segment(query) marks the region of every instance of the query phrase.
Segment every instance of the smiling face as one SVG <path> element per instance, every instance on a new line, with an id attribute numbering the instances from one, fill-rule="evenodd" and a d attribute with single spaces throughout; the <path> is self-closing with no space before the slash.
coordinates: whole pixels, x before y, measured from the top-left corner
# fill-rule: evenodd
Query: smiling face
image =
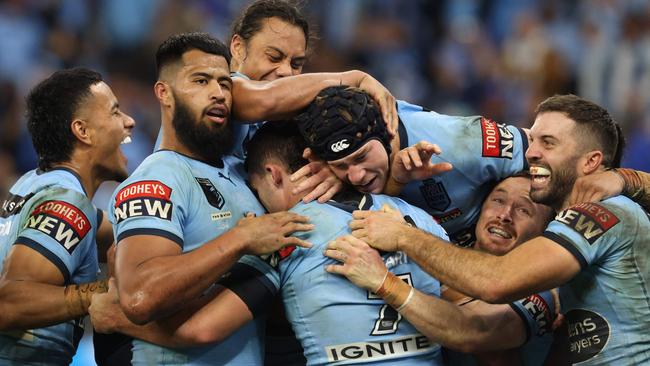
<path id="1" fill-rule="evenodd" d="M 220 158 L 229 149 L 232 142 L 232 127 L 229 122 L 229 118 L 232 99 L 231 92 L 232 86 L 227 63 L 224 57 L 194 49 L 183 53 L 181 63 L 171 84 L 171 90 L 174 102 L 172 125 L 178 138 L 185 146 L 202 159 L 210 162 Z"/>
<path id="2" fill-rule="evenodd" d="M 306 36 L 301 28 L 275 17 L 262 19 L 262 28 L 246 41 L 240 35 L 235 35 L 231 43 L 232 62 L 234 71 L 240 72 L 253 80 L 271 81 L 283 77 L 301 74 L 306 58 Z"/>
<path id="3" fill-rule="evenodd" d="M 131 131 L 135 125 L 134 120 L 119 109 L 118 101 L 109 86 L 103 81 L 90 86 L 90 95 L 84 102 L 77 112 L 76 117 L 87 122 L 90 131 L 93 144 L 92 157 L 96 163 L 93 168 L 103 180 L 109 180 L 122 181 L 128 177 L 127 160 L 120 148 L 121 143 L 130 143 Z"/>
<path id="4" fill-rule="evenodd" d="M 364 144 L 362 147 L 344 158 L 332 161 L 328 161 L 328 165 L 338 178 L 354 186 L 354 188 L 363 193 L 381 193 L 388 177 L 389 167 L 389 158 L 386 149 L 382 143 L 376 139 L 372 139 Z"/>
<path id="5" fill-rule="evenodd" d="M 496 255 L 504 255 L 518 245 L 541 234 L 552 214 L 552 208 L 533 203 L 529 196 L 531 181 L 528 177 L 512 177 L 504 180 L 496 186 L 487 198 L 483 205 L 476 228 L 477 243 L 475 248 Z"/>
<path id="6" fill-rule="evenodd" d="M 531 194 L 533 201 L 550 206 L 557 210 L 561 208 L 564 202 L 570 193 L 578 176 L 578 164 L 581 157 L 583 147 L 579 145 L 574 135 L 576 123 L 564 114 L 559 112 L 545 112 L 538 115 L 530 132 L 531 140 L 526 156 L 530 166 L 530 173 L 532 177 Z"/>

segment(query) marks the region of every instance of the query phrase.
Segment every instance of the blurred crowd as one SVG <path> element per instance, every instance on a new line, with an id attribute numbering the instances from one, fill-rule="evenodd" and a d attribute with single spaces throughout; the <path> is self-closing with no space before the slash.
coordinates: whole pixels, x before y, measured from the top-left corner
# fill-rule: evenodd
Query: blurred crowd
<path id="1" fill-rule="evenodd" d="M 624 128 L 629 143 L 623 166 L 650 171 L 646 148 L 650 146 L 650 0 L 584 0 L 580 1 L 542 0 L 313 0 L 301 2 L 316 30 L 305 72 L 359 69 L 369 72 L 386 85 L 397 97 L 446 114 L 468 115 L 481 114 L 498 121 L 529 127 L 535 104 L 556 93 L 574 93 L 607 107 Z M 170 34 L 181 31 L 204 30 L 227 42 L 230 34 L 230 24 L 250 0 L 4 0 L 0 4 L 0 192 L 1 197 L 20 174 L 36 166 L 36 158 L 24 124 L 24 98 L 30 87 L 57 69 L 75 66 L 87 66 L 102 72 L 120 100 L 123 109 L 138 121 L 133 143 L 124 146 L 131 172 L 151 150 L 159 128 L 159 108 L 152 91 L 155 75 L 154 55 L 156 46 Z"/>

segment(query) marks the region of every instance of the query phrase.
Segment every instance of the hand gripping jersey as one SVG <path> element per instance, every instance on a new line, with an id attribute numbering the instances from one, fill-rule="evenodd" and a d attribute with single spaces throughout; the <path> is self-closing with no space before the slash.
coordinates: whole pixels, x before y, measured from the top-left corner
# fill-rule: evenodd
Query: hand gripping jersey
<path id="1" fill-rule="evenodd" d="M 230 229 L 249 211 L 261 215 L 264 211 L 246 184 L 240 171 L 233 168 L 236 158 L 227 156 L 220 166 L 212 166 L 172 151 L 160 150 L 147 158 L 128 179 L 118 187 L 111 202 L 110 216 L 114 226 L 116 242 L 133 235 L 153 235 L 165 237 L 175 242 L 186 252 L 193 250 Z M 263 320 L 255 319 L 234 333 L 224 341 L 216 345 L 183 349 L 169 349 L 138 340 L 133 341 L 133 365 L 257 365 L 262 363 L 263 347 L 260 338 L 263 333 Z M 269 267 L 256 257 L 243 257 L 247 264 L 253 267 L 258 263 Z"/>
<path id="2" fill-rule="evenodd" d="M 55 169 L 47 172 L 42 172 L 35 170 L 26 173 L 10 190 L 8 198 L 4 200 L 0 209 L 0 272 L 2 272 L 4 261 L 13 245 L 25 245 L 36 251 L 48 259 L 61 271 L 66 285 L 85 283 L 95 281 L 99 270 L 95 240 L 95 234 L 101 220 L 101 212 L 92 205 L 75 173 L 64 169 Z M 68 365 L 71 361 L 83 332 L 81 318 L 43 328 L 4 333 L 0 333 L 0 365 Z"/>
<path id="3" fill-rule="evenodd" d="M 586 203 L 575 205 L 559 213 L 543 235 L 566 249 L 575 256 L 582 268 L 581 272 L 560 288 L 561 303 L 568 327 L 570 361 L 575 364 L 588 365 L 644 365 L 650 363 L 650 300 L 649 296 L 650 266 L 650 219 L 640 206 L 623 196 L 617 196 L 598 203 Z"/>
<path id="4" fill-rule="evenodd" d="M 442 155 L 432 157 L 433 163 L 448 162 L 453 164 L 453 170 L 422 181 L 415 181 L 405 185 L 400 197 L 410 203 L 427 211 L 446 229 L 452 241 L 461 246 L 471 246 L 475 241 L 475 225 L 478 219 L 482 203 L 496 183 L 513 174 L 528 168 L 524 155 L 529 143 L 522 129 L 497 123 L 482 117 L 459 117 L 442 115 L 402 101 L 398 101 L 400 149 L 413 145 L 422 140 L 439 145 L 442 150 Z"/>
<path id="5" fill-rule="evenodd" d="M 314 202 L 306 204 L 300 203 L 290 211 L 307 216 L 316 227 L 313 231 L 300 235 L 313 244 L 311 249 L 295 248 L 280 251 L 278 268 L 282 294 L 287 316 L 302 346 L 309 365 L 368 363 L 377 364 L 427 365 L 441 365 L 440 345 L 431 343 L 399 314 L 379 297 L 354 285 L 344 277 L 326 272 L 325 266 L 336 262 L 322 255 L 328 242 L 342 235 L 349 234 L 348 224 L 354 209 L 379 209 L 385 202 L 397 208 L 417 226 L 436 235 L 446 238 L 444 230 L 423 211 L 409 205 L 397 198 L 380 195 L 364 195 L 359 206 L 337 203 L 321 204 Z M 425 293 L 439 296 L 439 282 L 424 272 L 402 252 L 383 254 L 384 260 L 390 271 Z"/>
<path id="6" fill-rule="evenodd" d="M 521 318 L 526 328 L 527 339 L 525 344 L 520 347 L 520 354 L 523 365 L 530 366 L 539 366 L 543 365 L 553 340 L 552 335 L 552 323 L 555 317 L 555 305 L 551 291 L 546 291 L 541 293 L 531 295 L 523 299 L 514 302 L 509 305 Z M 448 363 L 452 365 L 462 366 L 471 366 L 478 364 L 472 355 L 459 353 L 451 350 L 447 350 Z"/>

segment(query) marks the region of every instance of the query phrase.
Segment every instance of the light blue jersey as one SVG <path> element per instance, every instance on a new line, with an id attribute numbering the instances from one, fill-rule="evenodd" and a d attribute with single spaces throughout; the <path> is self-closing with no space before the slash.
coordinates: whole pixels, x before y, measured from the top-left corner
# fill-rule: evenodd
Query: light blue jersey
<path id="1" fill-rule="evenodd" d="M 413 145 L 422 140 L 439 145 L 442 150 L 442 155 L 432 157 L 433 163 L 448 162 L 453 164 L 453 170 L 422 181 L 415 181 L 406 185 L 399 196 L 406 201 L 429 212 L 447 231 L 452 241 L 461 246 L 471 246 L 475 241 L 475 225 L 478 220 L 482 204 L 494 185 L 503 179 L 527 168 L 527 164 L 524 156 L 528 143 L 525 133 L 516 127 L 502 125 L 481 117 L 461 117 L 442 115 L 402 101 L 398 101 L 400 149 Z"/>
<path id="2" fill-rule="evenodd" d="M 47 172 L 42 172 L 35 170 L 26 173 L 10 190 L 8 198 L 4 200 L 0 212 L 0 272 L 2 272 L 4 260 L 14 245 L 25 245 L 38 252 L 54 264 L 62 273 L 65 285 L 85 283 L 95 281 L 99 270 L 95 240 L 96 232 L 101 220 L 101 213 L 92 205 L 75 173 L 64 169 L 55 169 Z M 68 365 L 71 361 L 83 332 L 81 318 L 48 327 L 0 334 L 0 365 Z"/>
<path id="3" fill-rule="evenodd" d="M 322 254 L 328 242 L 342 235 L 349 234 L 348 224 L 354 209 L 379 209 L 385 202 L 397 208 L 417 226 L 436 235 L 446 238 L 446 233 L 429 215 L 397 198 L 380 195 L 365 195 L 358 207 L 339 203 L 321 204 L 314 202 L 306 204 L 300 203 L 290 211 L 307 216 L 316 226 L 313 231 L 299 235 L 313 244 L 311 249 L 298 248 L 281 251 L 278 268 L 282 294 L 287 316 L 302 346 L 309 365 L 364 363 L 381 364 L 424 365 L 441 365 L 440 345 L 432 343 L 378 296 L 354 285 L 344 277 L 326 272 L 325 266 L 336 262 Z M 424 272 L 402 252 L 383 254 L 384 261 L 391 272 L 425 293 L 439 297 L 439 282 Z"/>
<path id="4" fill-rule="evenodd" d="M 111 202 L 110 213 L 117 242 L 127 237 L 135 235 L 153 235 L 165 237 L 177 243 L 184 252 L 189 252 L 229 230 L 248 212 L 263 214 L 263 209 L 245 183 L 242 172 L 232 167 L 240 160 L 234 157 L 225 157 L 221 165 L 213 166 L 172 151 L 160 150 L 147 158 L 128 179 L 118 187 Z M 133 365 L 261 365 L 263 358 L 263 345 L 261 341 L 264 333 L 263 319 L 255 319 L 235 332 L 223 342 L 210 346 L 182 349 L 169 349 L 138 340 L 133 341 Z M 241 260 L 246 263 L 261 261 L 256 257 L 245 257 Z"/>
<path id="5" fill-rule="evenodd" d="M 550 348 L 553 342 L 551 325 L 555 317 L 555 306 L 553 297 L 550 291 L 546 291 L 541 293 L 528 296 L 524 299 L 513 302 L 509 305 L 521 318 L 526 329 L 527 338 L 526 343 L 519 348 L 519 354 L 522 365 L 529 366 L 539 366 L 543 365 Z M 478 365 L 473 355 L 460 353 L 450 350 L 446 350 L 448 358 L 448 364 L 454 366 L 471 366 Z"/>
<path id="6" fill-rule="evenodd" d="M 229 154 L 239 158 L 243 161 L 246 156 L 246 146 L 255 133 L 263 123 L 263 122 L 252 123 L 239 121 L 231 118 L 229 122 L 233 124 L 233 146 Z M 162 137 L 162 129 L 160 129 L 154 145 L 154 151 L 159 151 Z M 237 78 L 237 77 L 249 80 L 248 76 L 238 72 L 231 72 L 231 78 Z"/>
<path id="7" fill-rule="evenodd" d="M 543 235 L 571 252 L 581 265 L 582 271 L 560 289 L 561 302 L 568 326 L 570 361 L 575 364 L 588 365 L 645 365 L 650 363 L 650 300 L 649 296 L 650 266 L 650 217 L 640 206 L 623 196 L 617 196 L 598 203 L 585 203 L 573 206 L 559 213 Z"/>

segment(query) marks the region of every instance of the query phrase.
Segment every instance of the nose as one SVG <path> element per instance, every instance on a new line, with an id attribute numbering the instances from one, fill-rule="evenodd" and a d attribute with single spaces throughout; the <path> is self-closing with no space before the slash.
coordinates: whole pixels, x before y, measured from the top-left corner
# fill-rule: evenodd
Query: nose
<path id="1" fill-rule="evenodd" d="M 354 185 L 359 185 L 363 183 L 363 179 L 365 176 L 365 171 L 366 170 L 361 167 L 352 165 L 348 169 L 348 174 L 347 174 L 349 182 Z"/>
<path id="2" fill-rule="evenodd" d="M 124 126 L 125 128 L 130 130 L 134 128 L 136 124 L 135 120 L 129 115 L 125 114 L 124 113 L 125 118 L 124 119 Z"/>
<path id="3" fill-rule="evenodd" d="M 512 217 L 511 215 L 513 207 L 509 204 L 507 204 L 502 206 L 497 214 L 497 218 L 498 218 L 500 222 L 509 223 L 513 222 L 512 221 Z"/>
<path id="4" fill-rule="evenodd" d="M 291 76 L 292 74 L 292 68 L 289 61 L 287 60 L 286 62 L 282 62 L 278 67 L 276 70 L 276 75 L 279 77 L 284 77 Z"/>
<path id="5" fill-rule="evenodd" d="M 219 83 L 214 83 L 216 84 L 211 90 L 210 95 L 210 99 L 216 101 L 221 102 L 225 100 L 225 96 L 224 92 Z"/>
<path id="6" fill-rule="evenodd" d="M 525 153 L 525 157 L 529 163 L 541 159 L 541 154 L 540 150 L 535 142 L 531 142 L 531 143 Z"/>

